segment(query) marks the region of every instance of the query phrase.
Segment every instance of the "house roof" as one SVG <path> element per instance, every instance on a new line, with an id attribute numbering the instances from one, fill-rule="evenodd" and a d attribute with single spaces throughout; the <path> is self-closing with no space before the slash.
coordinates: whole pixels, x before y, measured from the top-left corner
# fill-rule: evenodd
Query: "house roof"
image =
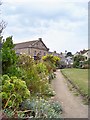
<path id="1" fill-rule="evenodd" d="M 15 44 L 15 49 L 26 48 L 28 47 L 37 41 L 38 40 L 33 40 L 35 41 L 30 41 L 19 43 Z"/>
<path id="2" fill-rule="evenodd" d="M 42 42 L 46 49 L 49 50 L 44 43 L 40 37 L 39 40 L 36 40 L 24 42 L 15 44 L 15 49 L 27 48 L 34 47 L 34 43 L 35 44 L 40 41 L 41 42 Z"/>
<path id="3" fill-rule="evenodd" d="M 86 53 L 88 51 L 89 51 L 89 49 L 87 50 L 83 49 L 85 50 L 80 50 L 80 52 L 77 52 L 73 55 L 82 55 Z"/>

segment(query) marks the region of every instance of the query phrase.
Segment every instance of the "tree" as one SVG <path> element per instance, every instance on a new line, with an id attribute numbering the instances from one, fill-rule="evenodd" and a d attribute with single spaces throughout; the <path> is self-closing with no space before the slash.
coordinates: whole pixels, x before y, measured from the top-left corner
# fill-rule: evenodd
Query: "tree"
<path id="1" fill-rule="evenodd" d="M 72 56 L 72 52 L 68 52 L 66 55 L 67 56 L 65 57 Z"/>
<path id="2" fill-rule="evenodd" d="M 81 55 L 78 55 L 74 57 L 74 62 L 73 67 L 82 67 L 82 63 L 84 62 L 85 58 L 85 57 Z"/>
<path id="3" fill-rule="evenodd" d="M 8 71 L 8 70 L 11 66 L 16 64 L 17 60 L 17 56 L 14 49 L 12 48 L 14 48 L 13 39 L 12 41 L 12 36 L 7 38 L 6 39 L 3 43 L 2 48 L 2 74 L 6 74 Z"/>

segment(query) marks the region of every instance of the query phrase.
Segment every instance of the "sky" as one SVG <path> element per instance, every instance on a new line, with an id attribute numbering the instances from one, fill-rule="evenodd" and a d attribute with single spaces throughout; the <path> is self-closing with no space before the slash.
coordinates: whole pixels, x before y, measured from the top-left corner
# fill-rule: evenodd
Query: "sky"
<path id="1" fill-rule="evenodd" d="M 86 0 L 2 0 L 3 3 L 0 9 L 1 9 L 1 15 L 0 19 L 2 19 L 7 22 L 7 26 L 5 29 L 2 34 L 4 37 L 13 36 L 13 39 L 14 43 L 27 42 L 25 41 L 37 40 L 38 38 L 42 38 L 43 41 L 50 50 L 51 51 L 57 51 L 58 53 L 63 52 L 66 50 L 69 52 L 76 53 L 76 52 L 84 49 L 88 49 L 88 1 Z"/>

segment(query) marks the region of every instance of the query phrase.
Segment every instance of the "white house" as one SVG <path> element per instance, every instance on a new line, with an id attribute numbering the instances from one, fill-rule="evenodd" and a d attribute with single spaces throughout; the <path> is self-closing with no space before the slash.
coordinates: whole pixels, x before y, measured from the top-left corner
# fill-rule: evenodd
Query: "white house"
<path id="1" fill-rule="evenodd" d="M 89 49 L 83 54 L 81 54 L 85 57 L 85 61 L 87 61 L 90 57 L 90 49 Z"/>

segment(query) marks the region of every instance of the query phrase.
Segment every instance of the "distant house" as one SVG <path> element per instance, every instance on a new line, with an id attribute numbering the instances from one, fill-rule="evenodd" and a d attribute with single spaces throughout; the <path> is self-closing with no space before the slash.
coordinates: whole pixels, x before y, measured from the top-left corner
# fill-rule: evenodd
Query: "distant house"
<path id="1" fill-rule="evenodd" d="M 63 53 L 61 52 L 59 56 L 60 56 L 61 60 L 59 61 L 65 62 L 66 60 L 66 56 L 65 58 L 66 54 L 67 53 Z"/>
<path id="2" fill-rule="evenodd" d="M 61 60 L 60 60 L 62 64 L 63 64 L 67 67 L 72 67 L 73 63 L 73 56 L 67 56 L 67 53 L 62 53 L 61 51 L 60 56 Z"/>
<path id="3" fill-rule="evenodd" d="M 79 53 L 81 52 L 76 52 L 74 55 L 74 57 L 81 54 Z"/>
<path id="4" fill-rule="evenodd" d="M 83 54 L 81 55 L 85 57 L 85 61 L 87 61 L 90 57 L 90 49 L 89 49 Z"/>
<path id="5" fill-rule="evenodd" d="M 60 57 L 60 54 L 55 51 L 53 52 L 48 52 L 49 55 L 51 55 L 55 56 Z"/>
<path id="6" fill-rule="evenodd" d="M 26 54 L 32 56 L 30 57 L 34 57 L 34 60 L 38 55 L 41 59 L 41 57 L 46 55 L 47 54 L 49 50 L 42 40 L 42 38 L 38 38 L 40 39 L 36 40 L 25 42 L 15 44 L 15 50 L 17 54 Z"/>
<path id="7" fill-rule="evenodd" d="M 84 49 L 85 50 L 80 50 L 80 52 L 76 52 L 74 55 L 74 57 L 78 55 L 82 55 L 88 51 Z"/>
<path id="8" fill-rule="evenodd" d="M 79 51 L 81 52 L 76 52 L 74 55 L 74 57 L 78 55 L 81 55 L 85 57 L 85 61 L 87 61 L 90 57 L 90 49 L 86 50 L 85 49 L 83 50 Z"/>
<path id="9" fill-rule="evenodd" d="M 73 57 L 72 56 L 68 56 L 67 58 L 66 56 L 66 63 L 68 67 L 71 67 L 73 64 Z"/>

